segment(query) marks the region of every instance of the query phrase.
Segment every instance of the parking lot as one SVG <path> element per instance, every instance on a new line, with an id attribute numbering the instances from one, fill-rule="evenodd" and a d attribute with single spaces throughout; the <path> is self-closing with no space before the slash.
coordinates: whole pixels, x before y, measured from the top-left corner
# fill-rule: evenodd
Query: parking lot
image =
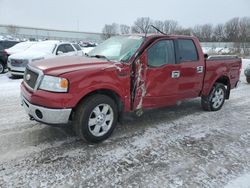
<path id="1" fill-rule="evenodd" d="M 181 105 L 147 112 L 141 117 L 126 116 L 124 123 L 118 125 L 111 138 L 100 144 L 95 145 L 87 144 L 78 139 L 69 128 L 53 128 L 30 120 L 21 106 L 19 98 L 20 92 L 19 85 L 23 79 L 10 79 L 6 73 L 0 76 L 0 183 L 0 187 L 117 187 L 160 187 L 221 187 L 226 185 L 230 186 L 236 178 L 250 174 L 250 85 L 246 83 L 244 75 L 241 75 L 241 85 L 231 93 L 231 97 L 219 112 L 206 112 L 201 109 L 199 98 L 183 102 Z M 243 60 L 243 68 L 250 64 L 250 60 Z"/>

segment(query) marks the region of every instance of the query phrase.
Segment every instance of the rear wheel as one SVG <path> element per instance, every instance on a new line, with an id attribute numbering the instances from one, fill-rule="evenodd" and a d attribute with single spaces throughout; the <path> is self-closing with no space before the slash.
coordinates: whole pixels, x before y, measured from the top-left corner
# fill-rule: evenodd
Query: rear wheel
<path id="1" fill-rule="evenodd" d="M 5 67 L 3 63 L 1 61 L 0 63 L 0 74 L 4 73 Z"/>
<path id="2" fill-rule="evenodd" d="M 118 113 L 117 105 L 115 104 L 114 100 L 107 96 L 98 94 L 87 98 L 82 102 L 79 105 L 76 110 L 73 121 L 74 130 L 79 137 L 89 142 L 96 143 L 100 142 L 108 138 L 112 133 L 117 123 Z"/>
<path id="3" fill-rule="evenodd" d="M 246 80 L 249 84 L 250 82 L 250 77 L 246 77 Z"/>
<path id="4" fill-rule="evenodd" d="M 220 83 L 216 83 L 213 88 L 209 95 L 207 96 L 202 96 L 201 103 L 202 106 L 204 110 L 209 111 L 217 111 L 221 109 L 225 101 L 226 91 L 225 87 L 224 85 Z"/>

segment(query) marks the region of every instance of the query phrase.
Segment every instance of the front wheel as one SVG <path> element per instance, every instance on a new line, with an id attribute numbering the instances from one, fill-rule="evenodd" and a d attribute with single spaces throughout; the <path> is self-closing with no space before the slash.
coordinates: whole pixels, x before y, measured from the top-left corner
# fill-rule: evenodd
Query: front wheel
<path id="1" fill-rule="evenodd" d="M 246 80 L 249 84 L 250 82 L 250 77 L 246 77 Z"/>
<path id="2" fill-rule="evenodd" d="M 105 95 L 98 94 L 87 98 L 80 103 L 77 108 L 75 114 L 73 118 L 73 126 L 76 133 L 79 137 L 89 142 L 96 143 L 100 142 L 108 138 L 112 133 L 117 123 L 118 115 L 118 111 L 117 106 L 113 99 Z"/>
<path id="3" fill-rule="evenodd" d="M 220 83 L 216 83 L 213 88 L 209 95 L 207 96 L 202 96 L 201 103 L 202 106 L 204 110 L 209 111 L 217 111 L 221 109 L 225 101 L 226 91 L 225 87 L 224 85 Z"/>

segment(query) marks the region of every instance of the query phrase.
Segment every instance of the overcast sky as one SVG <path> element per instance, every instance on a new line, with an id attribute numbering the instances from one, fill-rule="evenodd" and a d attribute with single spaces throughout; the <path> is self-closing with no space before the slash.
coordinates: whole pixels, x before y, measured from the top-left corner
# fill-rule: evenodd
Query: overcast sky
<path id="1" fill-rule="evenodd" d="M 122 0 L 67 0 L 0 0 L 0 24 L 10 24 L 35 27 L 65 30 L 76 30 L 90 32 L 101 32 L 101 31 L 105 23 L 110 24 L 114 22 L 122 24 L 132 25 L 136 18 L 141 17 L 149 17 L 155 20 L 159 20 L 172 19 L 178 21 L 179 24 L 186 27 L 193 26 L 197 24 L 211 23 L 215 24 L 219 23 L 223 23 L 233 17 L 239 17 L 250 16 L 250 0 Z"/>

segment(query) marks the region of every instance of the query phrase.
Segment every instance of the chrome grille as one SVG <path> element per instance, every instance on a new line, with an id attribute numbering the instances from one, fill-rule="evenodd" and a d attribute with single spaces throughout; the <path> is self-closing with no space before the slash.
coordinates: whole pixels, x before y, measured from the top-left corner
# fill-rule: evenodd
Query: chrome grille
<path id="1" fill-rule="evenodd" d="M 24 75 L 24 81 L 30 88 L 34 89 L 36 85 L 37 80 L 39 76 L 39 74 L 33 71 L 28 68 L 26 68 Z"/>

